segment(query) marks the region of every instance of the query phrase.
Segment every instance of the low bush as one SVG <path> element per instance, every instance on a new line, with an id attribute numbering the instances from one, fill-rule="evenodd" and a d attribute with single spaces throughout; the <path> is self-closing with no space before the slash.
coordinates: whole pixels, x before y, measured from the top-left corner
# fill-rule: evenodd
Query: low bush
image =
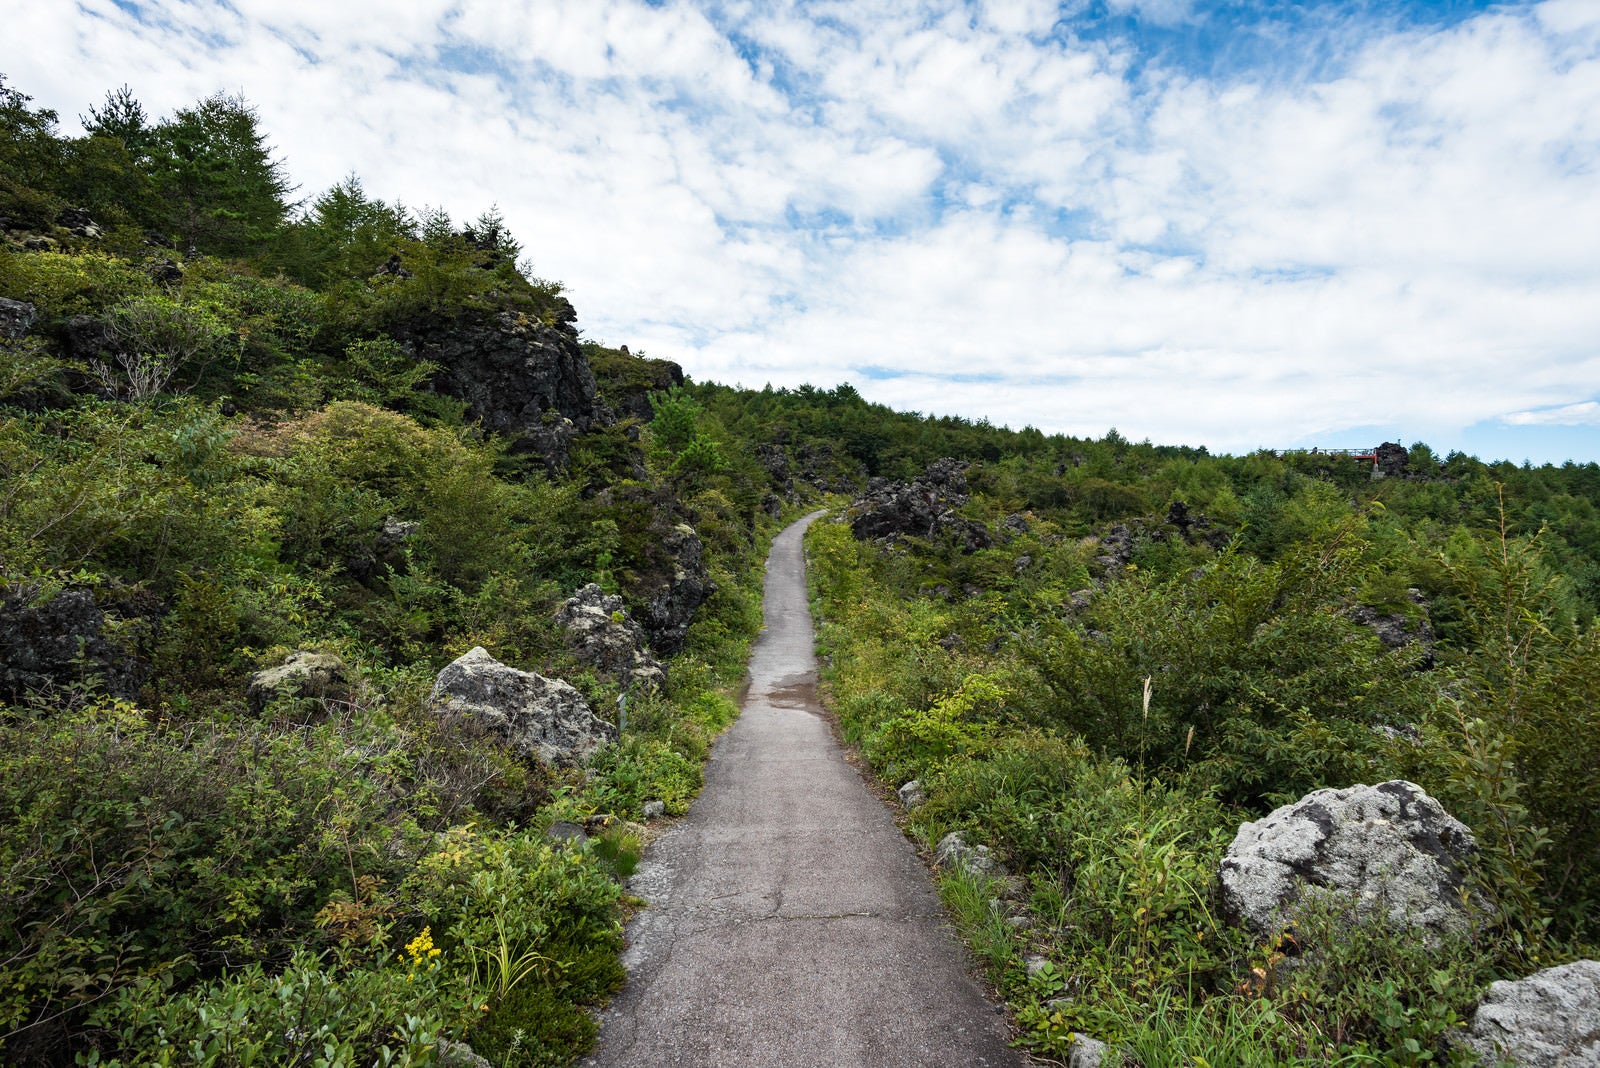
<path id="1" fill-rule="evenodd" d="M 99 1002 L 139 983 L 162 982 L 172 992 L 246 964 L 283 961 L 319 927 L 331 903 L 342 901 L 371 914 L 355 942 L 378 940 L 408 852 L 416 848 L 419 833 L 399 802 L 407 772 L 404 752 L 380 732 L 354 734 L 351 724 L 330 721 L 305 730 L 160 722 L 127 702 L 99 703 L 44 719 L 13 711 L 0 722 L 0 805 L 8 830 L 0 839 L 0 927 L 19 933 L 0 1000 L 0 1029 L 8 1056 L 49 1062 L 64 1047 L 82 1049 L 86 1015 Z"/>
<path id="2" fill-rule="evenodd" d="M 618 744 L 600 751 L 590 765 L 596 776 L 584 796 L 596 810 L 635 819 L 641 818 L 644 802 L 652 800 L 664 801 L 670 814 L 683 814 L 703 783 L 700 763 L 679 752 L 664 740 L 627 735 Z"/>

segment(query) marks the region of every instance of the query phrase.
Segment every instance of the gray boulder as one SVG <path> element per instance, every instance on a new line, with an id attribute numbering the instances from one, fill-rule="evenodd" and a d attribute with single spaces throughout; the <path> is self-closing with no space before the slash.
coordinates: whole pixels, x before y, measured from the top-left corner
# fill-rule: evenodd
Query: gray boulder
<path id="1" fill-rule="evenodd" d="M 1220 865 L 1222 907 L 1229 918 L 1268 938 L 1292 924 L 1297 903 L 1321 896 L 1335 896 L 1353 905 L 1358 916 L 1378 915 L 1397 926 L 1437 933 L 1465 930 L 1469 921 L 1459 893 L 1477 847 L 1470 830 L 1443 810 L 1439 803 L 1413 783 L 1396 780 L 1372 786 L 1320 790 L 1241 827 Z"/>
<path id="2" fill-rule="evenodd" d="M 919 780 L 913 779 L 905 783 L 898 789 L 897 794 L 901 804 L 906 810 L 913 810 L 926 802 L 926 796 Z"/>
<path id="3" fill-rule="evenodd" d="M 830 442 L 808 441 L 797 448 L 793 453 L 797 480 L 825 492 L 852 493 L 860 488 L 864 473 L 861 463 Z"/>
<path id="4" fill-rule="evenodd" d="M 455 1042 L 445 1039 L 440 1039 L 437 1045 L 438 1063 L 442 1068 L 493 1068 L 492 1063 L 477 1053 L 472 1046 L 464 1042 Z"/>
<path id="5" fill-rule="evenodd" d="M 974 877 L 1004 877 L 1008 874 L 1005 866 L 991 856 L 990 850 L 985 846 L 968 846 L 960 832 L 950 832 L 939 841 L 935 854 L 935 863 L 942 868 L 959 868 Z"/>
<path id="6" fill-rule="evenodd" d="M 581 824 L 565 820 L 559 820 L 552 823 L 546 832 L 546 838 L 554 842 L 582 844 L 588 841 L 589 837 Z"/>
<path id="7" fill-rule="evenodd" d="M 253 711 L 260 713 L 275 700 L 284 697 L 342 698 L 348 696 L 348 678 L 345 664 L 337 655 L 304 651 L 297 651 L 290 654 L 282 665 L 251 674 L 247 684 L 246 699 Z"/>
<path id="8" fill-rule="evenodd" d="M 435 712 L 479 717 L 493 728 L 518 752 L 549 764 L 586 763 L 598 749 L 617 740 L 618 728 L 594 715 L 580 692 L 568 683 L 515 669 L 497 661 L 481 647 L 476 647 L 441 670 L 432 692 L 431 705 Z"/>
<path id="9" fill-rule="evenodd" d="M 1081 1033 L 1075 1033 L 1069 1043 L 1067 1062 L 1068 1068 L 1100 1068 L 1106 1061 L 1111 1052 L 1106 1043 Z"/>
<path id="10" fill-rule="evenodd" d="M 643 806 L 643 815 L 646 820 L 658 819 L 664 817 L 666 813 L 666 806 L 664 801 L 660 800 L 651 800 L 645 802 Z"/>
<path id="11" fill-rule="evenodd" d="M 615 677 L 628 690 L 656 689 L 665 684 L 666 676 L 662 665 L 650 654 L 644 629 L 628 616 L 620 597 L 608 594 L 597 584 L 589 583 L 564 602 L 556 615 L 556 622 L 565 629 L 566 643 L 579 660 Z"/>
<path id="12" fill-rule="evenodd" d="M 1125 572 L 1133 557 L 1135 548 L 1133 531 L 1127 523 L 1114 524 L 1106 533 L 1099 536 L 1097 546 L 1100 551 L 1092 562 L 1102 578 L 1113 578 Z"/>
<path id="13" fill-rule="evenodd" d="M 1427 613 L 1428 604 L 1419 589 L 1412 588 L 1409 592 L 1410 599 L 1421 611 L 1411 614 L 1401 611 L 1384 613 L 1368 605 L 1355 605 L 1346 613 L 1353 621 L 1372 630 L 1386 649 L 1393 650 L 1413 646 L 1420 647 L 1422 655 L 1419 661 L 1419 667 L 1433 666 L 1436 636 Z"/>
<path id="14" fill-rule="evenodd" d="M 1503 1059 L 1526 1068 L 1555 1068 L 1559 1066 L 1600 1065 L 1600 960 L 1583 960 L 1542 970 L 1520 981 L 1495 981 L 1475 1012 L 1470 1028 L 1455 1039 L 1456 1044 L 1473 1052 L 1487 1065 Z"/>
<path id="15" fill-rule="evenodd" d="M 376 548 L 380 551 L 385 551 L 402 545 L 412 540 L 420 528 L 420 523 L 402 520 L 392 515 L 383 520 L 376 542 Z"/>
<path id="16" fill-rule="evenodd" d="M 37 308 L 32 304 L 0 297 L 0 339 L 16 340 L 25 336 L 37 320 Z"/>

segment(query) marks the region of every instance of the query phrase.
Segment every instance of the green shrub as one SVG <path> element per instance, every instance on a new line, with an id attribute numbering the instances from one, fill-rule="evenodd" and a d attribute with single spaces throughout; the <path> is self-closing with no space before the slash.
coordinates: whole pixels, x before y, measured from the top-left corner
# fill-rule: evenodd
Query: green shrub
<path id="1" fill-rule="evenodd" d="M 227 445 L 230 433 L 217 411 L 188 399 L 156 407 L 95 403 L 45 416 L 19 416 L 0 422 L 0 468 L 6 483 L 0 494 L 0 554 L 13 574 L 30 564 L 46 568 L 80 567 L 87 563 L 131 582 L 143 581 L 163 593 L 177 578 L 170 564 L 174 545 L 181 545 L 187 570 L 222 572 L 256 566 L 273 551 L 274 523 L 259 507 L 249 486 L 222 492 L 239 474 Z"/>
<path id="2" fill-rule="evenodd" d="M 136 401 L 149 400 L 175 382 L 187 389 L 203 378 L 212 362 L 226 359 L 236 363 L 241 352 L 237 336 L 217 310 L 203 302 L 180 301 L 160 292 L 135 296 L 111 306 L 103 317 L 117 344 L 114 352 L 90 361 L 89 370 L 102 386 Z"/>
<path id="3" fill-rule="evenodd" d="M 1371 774 L 1382 750 L 1372 725 L 1416 722 L 1427 703 L 1427 683 L 1416 674 L 1417 650 L 1382 651 L 1375 637 L 1344 618 L 1346 599 L 1362 573 L 1364 546 L 1345 536 L 1326 543 L 1300 545 L 1270 565 L 1233 550 L 1193 574 L 1158 582 L 1142 574 L 1106 586 L 1080 620 L 1043 620 L 1024 654 L 1048 686 L 1054 701 L 1037 722 L 1081 734 L 1103 752 L 1151 767 L 1189 774 L 1217 787 L 1228 800 L 1251 804 L 1281 800 Z"/>
<path id="4" fill-rule="evenodd" d="M 907 710 L 882 722 L 863 739 L 862 748 L 869 761 L 893 783 L 926 775 L 953 757 L 984 747 L 994 735 L 993 725 L 984 720 L 994 715 L 1004 706 L 1007 693 L 988 676 L 973 674 L 963 680 L 959 689 L 924 710 Z"/>
<path id="5" fill-rule="evenodd" d="M 330 720 L 307 730 L 157 722 L 127 702 L 113 702 L 40 718 L 9 711 L 0 725 L 0 928 L 19 932 L 21 942 L 5 966 L 0 992 L 0 1034 L 19 1029 L 5 1050 L 25 1060 L 81 1040 L 84 1014 L 100 1001 L 136 983 L 162 976 L 180 983 L 213 977 L 225 967 L 283 959 L 315 932 L 331 903 L 344 902 L 367 915 L 363 938 L 378 938 L 387 907 L 384 888 L 397 883 L 416 832 L 395 800 L 407 777 L 405 754 L 378 728 L 358 734 L 355 721 Z"/>
<path id="6" fill-rule="evenodd" d="M 703 783 L 700 765 L 672 748 L 666 741 L 629 734 L 618 743 L 603 750 L 590 762 L 591 780 L 585 796 L 597 811 L 616 813 L 631 818 L 640 818 L 645 801 L 662 800 L 672 814 L 683 814 Z"/>
<path id="7" fill-rule="evenodd" d="M 524 986 L 513 990 L 506 999 L 491 1009 L 472 1029 L 470 1038 L 475 1052 L 506 1068 L 563 1068 L 574 1063 L 590 1049 L 598 1032 L 598 1026 L 591 1015 L 550 989 L 536 986 Z"/>
<path id="8" fill-rule="evenodd" d="M 86 1065 L 179 1065 L 218 1068 L 256 1064 L 378 1065 L 415 1068 L 437 1064 L 437 1042 L 443 1022 L 425 974 L 393 962 L 372 967 L 347 966 L 335 955 L 298 950 L 281 970 L 270 970 L 256 962 L 174 998 L 158 980 L 147 980 L 121 993 L 110 1007 L 94 1012 L 92 1022 L 103 1042 L 128 1054 L 103 1060 L 97 1048 L 79 1056 L 78 1063 Z"/>
<path id="9" fill-rule="evenodd" d="M 575 1005 L 589 1004 L 619 988 L 624 974 L 616 956 L 622 947 L 618 887 L 587 850 L 551 844 L 537 831 L 501 833 L 458 827 L 439 837 L 434 850 L 419 860 L 406 888 L 437 934 L 444 962 L 440 981 L 452 991 L 469 1039 L 475 1043 L 482 1028 L 485 1052 L 507 1053 L 518 1029 L 525 1031 L 523 1050 L 562 1050 L 562 1056 L 582 1052 L 594 1033 L 577 1024 Z"/>
<path id="10" fill-rule="evenodd" d="M 96 253 L 15 252 L 0 250 L 0 292 L 12 299 L 34 303 L 46 319 L 97 313 L 124 300 L 151 294 L 155 286 L 137 265 L 123 258 Z"/>
<path id="11" fill-rule="evenodd" d="M 1415 1065 L 1446 1059 L 1445 1036 L 1463 1025 L 1484 988 L 1495 977 L 1487 947 L 1468 934 L 1425 938 L 1415 930 L 1394 928 L 1379 918 L 1361 919 L 1331 896 L 1307 908 L 1297 919 L 1296 938 L 1305 951 L 1287 959 L 1270 952 L 1258 973 L 1264 990 L 1303 1034 L 1315 1034 L 1333 1048 L 1374 1055 L 1386 1064 Z"/>
<path id="12" fill-rule="evenodd" d="M 381 405 L 402 405 L 411 400 L 416 389 L 431 378 L 439 366 L 427 360 L 418 360 L 406 354 L 399 344 L 387 336 L 352 342 L 344 348 L 344 373 L 335 393 L 342 399 L 356 400 Z"/>
<path id="13" fill-rule="evenodd" d="M 0 404 L 34 405 L 42 402 L 55 405 L 68 399 L 63 374 L 73 367 L 72 363 L 50 353 L 42 340 L 34 336 L 16 340 L 0 339 Z"/>

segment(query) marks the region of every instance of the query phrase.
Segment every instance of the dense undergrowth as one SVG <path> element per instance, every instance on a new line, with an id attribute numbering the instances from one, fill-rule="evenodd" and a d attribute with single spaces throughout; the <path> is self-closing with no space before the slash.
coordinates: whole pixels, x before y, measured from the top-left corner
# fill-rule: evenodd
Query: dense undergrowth
<path id="1" fill-rule="evenodd" d="M 616 406 L 577 433 L 554 462 L 511 435 L 487 433 L 409 342 L 417 332 L 489 323 L 537 334 L 559 349 L 572 314 L 557 284 L 536 279 L 492 210 L 469 226 L 369 199 L 353 177 L 297 209 L 244 101 L 217 96 L 154 124 L 126 94 L 113 94 L 84 139 L 57 137 L 51 117 L 0 84 L 0 297 L 30 305 L 31 319 L 0 342 L 0 587 L 11 644 L 0 708 L 0 1060 L 33 1064 L 428 1064 L 457 1039 L 500 1064 L 569 1064 L 593 1039 L 592 1007 L 619 987 L 624 877 L 638 858 L 646 800 L 680 814 L 697 791 L 709 744 L 736 712 L 732 697 L 760 619 L 760 562 L 785 506 L 766 504 L 767 476 L 687 394 L 670 391 L 671 367 L 588 342 L 599 402 Z M 601 715 L 615 719 L 626 681 L 577 658 L 554 620 L 555 608 L 584 583 L 597 582 L 637 612 L 674 574 L 662 540 L 681 525 L 693 527 L 707 590 L 658 690 L 628 693 L 626 732 L 587 767 L 549 766 L 519 754 L 484 724 L 429 711 L 427 696 L 439 668 L 476 645 L 508 664 L 572 681 Z M 338 694 L 248 701 L 246 679 L 296 649 L 339 656 L 349 676 Z M 547 840 L 555 820 L 587 821 L 587 844 Z"/>
<path id="2" fill-rule="evenodd" d="M 833 699 L 846 732 L 891 783 L 917 776 L 930 794 L 913 825 L 980 835 L 1026 878 L 1035 927 L 1009 925 L 986 886 L 948 876 L 946 895 L 1012 1001 L 1031 1047 L 1057 1054 L 1074 1029 L 1122 1042 L 1146 1063 L 1420 1060 L 1487 979 L 1555 960 L 1598 933 L 1595 605 L 1600 601 L 1600 468 L 1493 465 L 1412 446 L 1409 477 L 1375 484 L 1360 467 L 1328 457 L 1229 456 L 892 412 L 843 387 L 747 390 L 677 380 L 675 367 L 577 336 L 560 284 L 539 278 L 493 208 L 468 224 L 372 199 L 354 177 L 299 204 L 245 101 L 218 95 L 156 122 L 123 90 L 92 111 L 77 139 L 0 81 L 0 298 L 32 306 L 0 339 L 0 595 L 5 617 L 78 636 L 49 663 L 7 663 L 0 709 L 0 1056 L 17 1064 L 428 1064 L 461 1039 L 498 1065 L 571 1063 L 592 1041 L 591 1008 L 618 987 L 624 877 L 636 858 L 645 801 L 684 811 L 760 623 L 760 562 L 773 529 L 827 491 L 853 492 L 870 476 L 910 477 L 943 455 L 970 461 L 971 520 L 1026 517 L 1000 545 L 974 552 L 914 537 L 883 549 L 821 522 L 809 541 Z M 1281 947 L 1251 945 L 1218 921 L 1210 895 L 1217 856 L 1239 821 L 1305 789 L 1394 776 L 1415 778 L 1475 829 L 1485 854 L 1479 893 L 1498 910 L 1470 939 L 1427 952 L 1370 931 L 1274 986 L 1249 980 Z M 619 708 L 623 682 L 576 658 L 552 617 L 565 597 L 595 581 L 641 616 L 680 567 L 662 547 L 685 524 L 696 533 L 710 585 L 656 693 L 629 693 L 623 738 L 583 769 L 522 758 L 483 724 L 430 712 L 426 696 L 440 667 L 479 644 L 507 664 L 570 680 L 603 716 Z M 605 412 L 565 428 L 556 410 L 521 432 L 492 433 L 418 337 L 504 331 L 582 354 Z M 296 649 L 338 655 L 351 676 L 340 694 L 250 702 L 246 680 Z M 1438 647 L 1387 649 L 1348 617 L 1354 606 L 1433 625 Z M 1130 521 L 1130 557 L 1106 574 L 1090 537 Z M 556 820 L 589 822 L 587 845 L 546 839 Z M 1027 977 L 1026 954 L 1055 962 Z"/>
<path id="3" fill-rule="evenodd" d="M 948 537 L 858 541 L 847 522 L 815 524 L 807 541 L 828 693 L 844 734 L 891 787 L 916 778 L 928 800 L 908 814 L 910 828 L 932 845 L 952 830 L 989 847 L 1015 875 L 1011 886 L 954 867 L 941 874 L 943 890 L 973 948 L 1011 1004 L 1026 1048 L 1064 1058 L 1076 1034 L 1097 1035 L 1135 1064 L 1416 1064 L 1464 1056 L 1443 1041 L 1494 978 L 1518 978 L 1594 945 L 1600 854 L 1594 790 L 1600 667 L 1591 587 L 1592 542 L 1555 535 L 1536 508 L 1475 486 L 1478 467 L 1454 460 L 1421 478 L 1378 480 L 1307 457 L 1208 458 L 1112 441 L 1075 458 L 1100 473 L 1068 475 L 1073 458 L 1012 456 L 966 472 L 974 493 L 961 514 L 1009 534 L 985 549 Z M 1483 853 L 1469 889 L 1479 904 L 1470 933 L 1434 942 L 1359 920 L 1332 907 L 1301 917 L 1292 943 L 1256 942 L 1218 914 L 1218 862 L 1240 823 L 1316 788 L 1405 778 L 1419 783 L 1474 830 Z M 1429 615 L 1439 640 L 1384 643 L 1363 623 L 1377 611 L 1410 628 Z M 1589 470 L 1512 470 L 1519 482 L 1586 483 Z M 1120 518 L 1130 524 L 1124 557 L 1088 533 Z M 1089 479 L 1120 480 L 1123 509 L 1106 511 Z M 1027 902 L 1022 921 L 1005 905 L 1008 895 Z"/>

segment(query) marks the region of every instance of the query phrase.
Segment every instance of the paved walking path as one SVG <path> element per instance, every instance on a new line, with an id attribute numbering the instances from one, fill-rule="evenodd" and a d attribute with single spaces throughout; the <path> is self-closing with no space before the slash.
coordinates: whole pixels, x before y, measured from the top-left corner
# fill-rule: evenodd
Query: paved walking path
<path id="1" fill-rule="evenodd" d="M 754 647 L 742 716 L 714 748 L 702 793 L 685 818 L 652 846 L 630 886 L 650 902 L 630 926 L 629 982 L 602 1017 L 598 1047 L 586 1065 L 842 1068 L 1018 1067 L 1024 1060 L 1006 1046 L 1002 1018 L 971 980 L 924 867 L 883 806 L 844 760 L 818 707 L 811 620 L 807 604 L 801 536 L 815 514 L 785 529 L 773 544 L 766 575 L 765 630 Z"/>

